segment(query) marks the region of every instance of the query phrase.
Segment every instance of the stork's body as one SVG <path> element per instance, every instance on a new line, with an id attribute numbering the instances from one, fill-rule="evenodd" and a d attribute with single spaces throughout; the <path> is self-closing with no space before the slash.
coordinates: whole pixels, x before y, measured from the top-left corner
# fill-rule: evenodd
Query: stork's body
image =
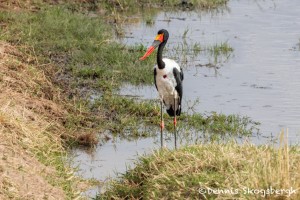
<path id="1" fill-rule="evenodd" d="M 165 62 L 165 67 L 161 70 L 158 65 L 154 69 L 154 79 L 156 87 L 159 93 L 160 98 L 163 102 L 166 108 L 167 112 L 170 116 L 175 116 L 175 113 L 178 117 L 179 116 L 181 112 L 181 106 L 182 88 L 182 84 L 183 74 L 181 69 L 177 63 L 173 60 L 165 58 L 163 60 L 164 64 Z M 175 98 L 175 102 L 174 104 L 174 100 Z"/>
<path id="2" fill-rule="evenodd" d="M 175 146 L 176 149 L 176 116 L 179 116 L 181 113 L 182 86 L 183 74 L 182 70 L 178 64 L 173 60 L 165 58 L 162 58 L 162 53 L 165 46 L 169 37 L 169 32 L 163 29 L 157 32 L 158 33 L 152 45 L 148 49 L 144 56 L 140 59 L 143 60 L 149 56 L 153 52 L 156 47 L 158 47 L 157 58 L 157 64 L 154 69 L 154 79 L 155 85 L 159 93 L 161 101 L 161 144 L 163 147 L 163 129 L 164 127 L 162 111 L 163 104 L 164 104 L 169 115 L 174 117 L 174 124 Z"/>

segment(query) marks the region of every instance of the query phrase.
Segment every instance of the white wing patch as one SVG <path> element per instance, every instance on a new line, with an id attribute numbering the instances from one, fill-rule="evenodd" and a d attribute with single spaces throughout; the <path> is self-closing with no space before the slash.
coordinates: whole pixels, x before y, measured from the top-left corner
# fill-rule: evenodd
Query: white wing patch
<path id="1" fill-rule="evenodd" d="M 164 101 L 166 108 L 169 109 L 174 103 L 174 98 L 178 99 L 178 94 L 175 88 L 177 85 L 173 72 L 173 68 L 177 68 L 180 72 L 181 71 L 179 66 L 175 61 L 170 59 L 164 58 L 163 60 L 165 64 L 165 68 L 164 69 L 160 69 L 156 66 L 155 66 L 157 74 L 156 77 L 156 83 L 158 90 L 160 98 Z"/>

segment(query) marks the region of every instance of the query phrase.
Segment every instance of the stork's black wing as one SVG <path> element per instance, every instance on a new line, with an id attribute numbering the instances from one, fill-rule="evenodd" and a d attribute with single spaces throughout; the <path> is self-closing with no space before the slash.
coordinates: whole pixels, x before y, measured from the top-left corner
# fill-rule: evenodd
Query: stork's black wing
<path id="1" fill-rule="evenodd" d="M 157 73 L 156 68 L 154 68 L 154 83 L 157 90 L 158 90 L 156 81 L 156 77 Z"/>
<path id="2" fill-rule="evenodd" d="M 178 93 L 179 97 L 178 105 L 178 109 L 175 114 L 179 116 L 181 112 L 181 101 L 183 92 L 182 83 L 183 78 L 183 74 L 182 69 L 180 73 L 179 70 L 176 68 L 173 68 L 173 71 L 174 77 L 176 81 L 176 85 L 175 89 Z"/>
<path id="3" fill-rule="evenodd" d="M 182 85 L 183 75 L 182 70 L 180 73 L 179 70 L 177 68 L 173 68 L 173 71 L 174 77 L 176 81 L 176 85 L 175 89 L 178 93 L 181 100 L 182 97 Z"/>

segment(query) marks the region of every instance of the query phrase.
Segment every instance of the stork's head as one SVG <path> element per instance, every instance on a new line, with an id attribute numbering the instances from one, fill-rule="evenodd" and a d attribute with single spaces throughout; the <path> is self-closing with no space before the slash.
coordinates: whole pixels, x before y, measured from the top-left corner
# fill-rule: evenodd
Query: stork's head
<path id="1" fill-rule="evenodd" d="M 146 52 L 143 57 L 140 58 L 140 60 L 145 60 L 148 56 L 152 55 L 151 54 L 155 49 L 156 48 L 161 44 L 166 42 L 168 40 L 169 36 L 169 34 L 167 30 L 163 29 L 159 30 L 156 37 L 155 37 L 154 41 L 151 46 L 150 46 Z"/>

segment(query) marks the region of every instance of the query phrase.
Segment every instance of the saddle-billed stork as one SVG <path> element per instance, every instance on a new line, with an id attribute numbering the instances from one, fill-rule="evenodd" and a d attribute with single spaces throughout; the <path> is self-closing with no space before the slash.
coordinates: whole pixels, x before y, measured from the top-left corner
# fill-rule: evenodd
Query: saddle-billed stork
<path id="1" fill-rule="evenodd" d="M 163 114 L 163 103 L 166 108 L 166 110 L 169 115 L 174 117 L 174 130 L 175 144 L 175 148 L 177 148 L 176 123 L 177 125 L 176 116 L 180 116 L 181 112 L 181 103 L 183 90 L 182 86 L 182 82 L 184 77 L 182 69 L 175 61 L 167 58 L 162 58 L 162 53 L 165 46 L 169 38 L 169 34 L 167 30 L 161 28 L 158 33 L 154 41 L 140 60 L 145 60 L 158 46 L 157 57 L 157 64 L 154 68 L 154 82 L 159 94 L 161 102 L 161 122 L 160 126 L 161 130 L 161 147 L 163 147 L 163 131 L 164 127 Z"/>

